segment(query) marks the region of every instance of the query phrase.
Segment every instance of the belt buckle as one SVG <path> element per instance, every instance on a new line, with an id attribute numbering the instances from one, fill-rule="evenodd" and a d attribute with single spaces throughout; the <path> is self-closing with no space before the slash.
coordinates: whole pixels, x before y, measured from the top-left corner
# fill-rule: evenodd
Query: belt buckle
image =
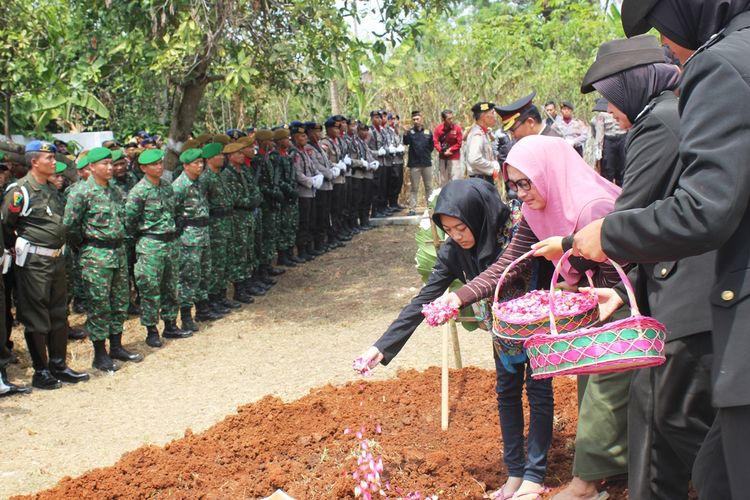
<path id="1" fill-rule="evenodd" d="M 59 257 L 62 253 L 62 249 L 57 249 L 53 251 L 52 256 L 53 257 Z"/>

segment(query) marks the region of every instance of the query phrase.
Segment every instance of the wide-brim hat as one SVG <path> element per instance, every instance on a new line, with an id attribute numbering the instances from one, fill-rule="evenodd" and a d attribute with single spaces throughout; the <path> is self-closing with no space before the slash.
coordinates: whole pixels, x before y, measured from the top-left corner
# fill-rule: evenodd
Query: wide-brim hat
<path id="1" fill-rule="evenodd" d="M 624 32 L 627 37 L 632 37 L 646 33 L 652 28 L 651 23 L 648 22 L 647 17 L 659 0 L 624 0 L 621 7 L 621 16 Z"/>
<path id="2" fill-rule="evenodd" d="M 640 35 L 632 38 L 618 39 L 603 43 L 599 48 L 596 59 L 587 72 L 583 79 L 581 86 L 581 92 L 585 94 L 594 91 L 593 84 L 603 79 L 628 69 L 648 64 L 665 63 L 665 58 L 663 49 L 657 38 L 651 35 Z"/>

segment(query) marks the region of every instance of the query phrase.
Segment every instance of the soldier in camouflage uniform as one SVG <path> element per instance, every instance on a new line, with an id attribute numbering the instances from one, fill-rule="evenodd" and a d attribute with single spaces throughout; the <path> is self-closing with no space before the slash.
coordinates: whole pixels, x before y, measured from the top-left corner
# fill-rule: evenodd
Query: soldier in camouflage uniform
<path id="1" fill-rule="evenodd" d="M 124 243 L 125 232 L 122 193 L 111 181 L 113 171 L 111 158 L 112 154 L 108 148 L 93 148 L 87 157 L 91 174 L 88 180 L 80 182 L 81 186 L 68 196 L 63 222 L 68 232 L 68 244 L 79 246 L 83 281 L 87 295 L 88 310 L 86 328 L 94 346 L 93 367 L 103 371 L 113 371 L 118 369 L 111 359 L 140 362 L 143 358 L 140 354 L 130 352 L 122 347 L 123 324 L 127 316 L 128 294 L 127 261 Z M 110 351 L 108 354 L 105 343 L 108 338 L 110 342 Z"/>
<path id="2" fill-rule="evenodd" d="M 117 149 L 112 152 L 113 174 L 113 183 L 121 191 L 123 203 L 124 204 L 128 194 L 139 180 L 133 172 L 129 170 L 128 160 L 122 149 Z M 134 269 L 136 257 L 134 239 L 126 235 L 125 243 L 128 265 L 129 296 L 128 314 L 135 315 L 140 314 L 139 304 L 140 300 L 135 280 Z"/>
<path id="3" fill-rule="evenodd" d="M 208 288 L 209 304 L 213 313 L 218 314 L 226 314 L 232 309 L 240 308 L 241 304 L 230 299 L 226 295 L 229 278 L 229 267 L 231 263 L 230 240 L 232 236 L 232 229 L 233 201 L 232 194 L 222 173 L 225 158 L 222 152 L 223 145 L 219 143 L 208 143 L 202 149 L 202 157 L 207 163 L 206 171 L 199 178 L 204 190 L 208 203 L 210 220 L 209 231 L 211 266 L 212 273 Z"/>
<path id="4" fill-rule="evenodd" d="M 270 155 L 270 159 L 279 175 L 279 188 L 284 196 L 279 213 L 278 242 L 278 264 L 289 267 L 293 267 L 306 261 L 295 256 L 293 252 L 299 219 L 298 196 L 296 185 L 295 172 L 289 153 L 290 143 L 290 133 L 288 128 L 284 126 L 273 129 L 273 137 L 277 147 Z"/>
<path id="5" fill-rule="evenodd" d="M 177 295 L 177 266 L 179 259 L 179 251 L 176 244 L 176 229 L 174 215 L 174 193 L 170 184 L 161 178 L 163 171 L 163 150 L 149 149 L 139 155 L 138 160 L 145 177 L 129 192 L 125 207 L 126 227 L 128 234 L 136 239 L 136 252 L 135 277 L 141 296 L 141 324 L 147 328 L 146 344 L 152 347 L 161 347 L 162 343 L 157 326 L 160 315 L 165 325 L 163 333 L 164 338 L 183 338 L 191 336 L 192 332 L 179 329 L 176 324 L 178 308 Z"/>
<path id="6" fill-rule="evenodd" d="M 246 282 L 251 277 L 250 271 L 255 248 L 253 237 L 255 227 L 252 202 L 250 198 L 250 180 L 244 170 L 245 155 L 242 153 L 243 143 L 233 142 L 224 147 L 223 152 L 227 157 L 229 164 L 221 174 L 229 189 L 233 203 L 232 228 L 232 240 L 229 246 L 231 257 L 229 269 L 229 278 L 234 287 L 234 300 L 248 304 L 254 302 L 253 298 L 246 290 Z"/>
<path id="7" fill-rule="evenodd" d="M 193 304 L 197 306 L 196 319 L 201 321 L 214 320 L 220 317 L 211 312 L 208 306 L 208 284 L 211 277 L 211 266 L 209 228 L 209 209 L 204 186 L 198 181 L 204 170 L 204 161 L 201 157 L 202 151 L 198 149 L 188 149 L 179 156 L 183 167 L 183 172 L 172 184 L 175 196 L 175 216 L 176 224 L 179 234 L 180 268 L 178 288 L 178 299 L 180 303 L 180 312 L 183 330 L 199 331 L 191 316 Z"/>
<path id="8" fill-rule="evenodd" d="M 270 155 L 274 148 L 273 133 L 270 129 L 260 129 L 255 132 L 258 143 L 258 154 L 254 157 L 253 167 L 257 169 L 258 175 L 258 185 L 264 200 L 261 205 L 261 234 L 260 238 L 259 271 L 261 279 L 265 279 L 283 274 L 285 270 L 272 267 L 273 261 L 277 254 L 278 244 L 279 215 L 281 203 L 285 200 L 280 188 L 280 174 L 275 165 L 271 160 Z"/>
<path id="9" fill-rule="evenodd" d="M 66 273 L 69 285 L 68 296 L 68 302 L 73 302 L 73 312 L 80 314 L 86 312 L 85 303 L 86 299 L 81 276 L 80 251 L 66 246 L 65 261 L 66 259 Z M 79 180 L 65 189 L 63 196 L 66 200 L 83 187 L 83 183 L 90 177 L 90 169 L 89 162 L 87 158 L 88 152 L 84 155 L 80 155 L 77 166 Z"/>
<path id="10" fill-rule="evenodd" d="M 259 257 L 262 252 L 262 244 L 263 224 L 261 206 L 263 199 L 259 186 L 260 169 L 254 160 L 256 156 L 255 141 L 255 132 L 249 136 L 238 140 L 243 146 L 241 150 L 246 159 L 242 171 L 246 178 L 250 194 L 252 210 L 252 229 L 250 239 L 252 243 L 248 248 L 247 259 L 247 266 L 249 277 L 243 284 L 245 292 L 250 295 L 264 295 L 276 281 L 269 277 L 263 277 L 260 272 L 260 262 Z"/>

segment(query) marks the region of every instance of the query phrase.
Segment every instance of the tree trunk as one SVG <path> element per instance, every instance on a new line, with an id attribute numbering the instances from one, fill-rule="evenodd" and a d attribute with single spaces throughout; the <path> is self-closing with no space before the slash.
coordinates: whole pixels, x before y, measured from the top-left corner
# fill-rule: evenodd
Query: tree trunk
<path id="1" fill-rule="evenodd" d="M 332 77 L 329 82 L 330 96 L 331 114 L 336 115 L 340 114 L 340 104 L 338 88 L 337 83 L 337 78 Z"/>
<path id="2" fill-rule="evenodd" d="M 183 143 L 187 140 L 192 130 L 195 119 L 208 82 L 204 76 L 203 78 L 192 80 L 177 89 L 173 108 L 165 161 L 165 168 L 172 171 L 177 165 L 181 147 Z"/>

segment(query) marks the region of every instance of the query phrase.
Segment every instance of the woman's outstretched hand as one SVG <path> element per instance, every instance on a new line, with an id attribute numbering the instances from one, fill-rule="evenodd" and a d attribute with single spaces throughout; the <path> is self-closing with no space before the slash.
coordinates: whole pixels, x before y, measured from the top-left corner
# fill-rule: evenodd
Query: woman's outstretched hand
<path id="1" fill-rule="evenodd" d="M 551 237 L 539 242 L 533 244 L 531 248 L 535 250 L 534 256 L 539 257 L 543 257 L 550 261 L 559 260 L 564 253 L 562 243 L 564 237 L 558 236 L 554 237 Z"/>
<path id="2" fill-rule="evenodd" d="M 612 288 L 580 288 L 579 291 L 584 292 L 591 290 L 593 290 L 596 294 L 598 298 L 600 313 L 600 321 L 605 321 L 610 318 L 611 315 L 624 304 L 623 300 L 620 297 Z"/>
<path id="3" fill-rule="evenodd" d="M 353 369 L 364 375 L 369 374 L 370 370 L 376 367 L 382 360 L 384 356 L 375 346 L 371 346 L 361 355 L 353 361 Z"/>

